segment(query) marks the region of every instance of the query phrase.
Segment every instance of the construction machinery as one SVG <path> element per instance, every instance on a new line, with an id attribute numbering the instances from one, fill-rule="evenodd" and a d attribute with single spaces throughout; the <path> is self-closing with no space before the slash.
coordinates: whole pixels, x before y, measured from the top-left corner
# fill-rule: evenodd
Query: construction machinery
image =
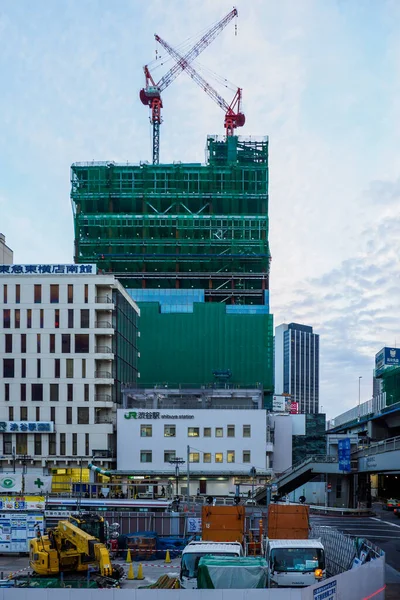
<path id="1" fill-rule="evenodd" d="M 70 577 L 77 579 L 80 575 L 85 578 L 96 581 L 99 587 L 115 587 L 124 573 L 123 568 L 119 565 L 113 565 L 110 559 L 109 552 L 104 542 L 104 523 L 102 518 L 95 515 L 78 515 L 66 520 L 61 520 L 55 528 L 48 530 L 47 535 L 42 535 L 38 527 L 37 536 L 30 541 L 30 566 L 34 572 L 35 576 L 44 577 L 60 576 L 64 579 Z M 103 542 L 89 532 L 96 531 L 103 538 Z"/>

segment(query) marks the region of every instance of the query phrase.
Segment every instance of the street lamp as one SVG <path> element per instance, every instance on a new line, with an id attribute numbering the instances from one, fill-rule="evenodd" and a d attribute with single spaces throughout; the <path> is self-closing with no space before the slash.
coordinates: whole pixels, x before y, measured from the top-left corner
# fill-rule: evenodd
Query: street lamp
<path id="1" fill-rule="evenodd" d="M 185 463 L 185 459 L 176 457 L 170 459 L 169 462 L 171 465 L 175 465 L 175 474 L 176 492 L 176 496 L 180 495 L 179 494 L 179 465 Z"/>

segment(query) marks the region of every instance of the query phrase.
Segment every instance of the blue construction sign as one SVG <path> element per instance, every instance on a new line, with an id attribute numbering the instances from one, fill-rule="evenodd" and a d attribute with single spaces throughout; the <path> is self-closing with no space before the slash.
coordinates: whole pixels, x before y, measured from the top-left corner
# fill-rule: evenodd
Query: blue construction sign
<path id="1" fill-rule="evenodd" d="M 339 466 L 339 470 L 345 472 L 351 472 L 351 464 L 350 460 L 351 456 L 351 445 L 350 438 L 346 438 L 338 441 L 338 450 Z"/>

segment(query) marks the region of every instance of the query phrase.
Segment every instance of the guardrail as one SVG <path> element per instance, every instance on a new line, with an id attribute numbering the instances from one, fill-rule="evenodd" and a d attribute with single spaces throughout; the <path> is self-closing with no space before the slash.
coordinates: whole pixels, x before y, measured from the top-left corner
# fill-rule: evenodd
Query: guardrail
<path id="1" fill-rule="evenodd" d="M 334 507 L 314 505 L 310 505 L 310 511 L 321 514 L 328 514 L 340 516 L 348 515 L 349 516 L 368 516 L 376 514 L 372 509 L 364 508 L 355 508 L 357 509 Z"/>
<path id="2" fill-rule="evenodd" d="M 374 442 L 370 444 L 362 449 L 358 449 L 352 452 L 352 455 L 364 456 L 383 453 L 396 450 L 400 450 L 400 435 L 395 437 L 386 439 L 378 442 Z"/>
<path id="3" fill-rule="evenodd" d="M 303 466 L 313 463 L 327 463 L 329 464 L 338 462 L 338 458 L 334 456 L 326 455 L 312 455 L 303 460 L 296 463 L 277 476 L 275 480 L 280 480 L 287 475 L 298 470 Z"/>

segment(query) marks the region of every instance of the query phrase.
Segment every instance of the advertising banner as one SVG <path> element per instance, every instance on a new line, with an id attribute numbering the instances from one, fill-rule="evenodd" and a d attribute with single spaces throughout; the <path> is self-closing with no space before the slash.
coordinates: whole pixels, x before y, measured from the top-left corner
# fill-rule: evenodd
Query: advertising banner
<path id="1" fill-rule="evenodd" d="M 45 476 L 31 475 L 27 474 L 24 478 L 24 489 L 27 494 L 42 494 L 51 491 L 52 481 L 52 476 Z"/>
<path id="2" fill-rule="evenodd" d="M 396 348 L 384 347 L 375 355 L 375 376 L 379 376 L 387 367 L 400 366 L 400 348 Z"/>
<path id="3" fill-rule="evenodd" d="M 290 414 L 298 414 L 299 412 L 299 403 L 294 401 L 293 400 L 290 404 Z"/>
<path id="4" fill-rule="evenodd" d="M 22 489 L 22 475 L 13 473 L 0 473 L 0 493 L 11 493 L 9 492 L 17 493 L 21 493 Z"/>
<path id="5" fill-rule="evenodd" d="M 5 511 L 9 510 L 16 511 L 25 511 L 29 510 L 36 511 L 40 511 L 44 510 L 45 504 L 45 498 L 41 496 L 0 496 L 0 511 Z"/>

